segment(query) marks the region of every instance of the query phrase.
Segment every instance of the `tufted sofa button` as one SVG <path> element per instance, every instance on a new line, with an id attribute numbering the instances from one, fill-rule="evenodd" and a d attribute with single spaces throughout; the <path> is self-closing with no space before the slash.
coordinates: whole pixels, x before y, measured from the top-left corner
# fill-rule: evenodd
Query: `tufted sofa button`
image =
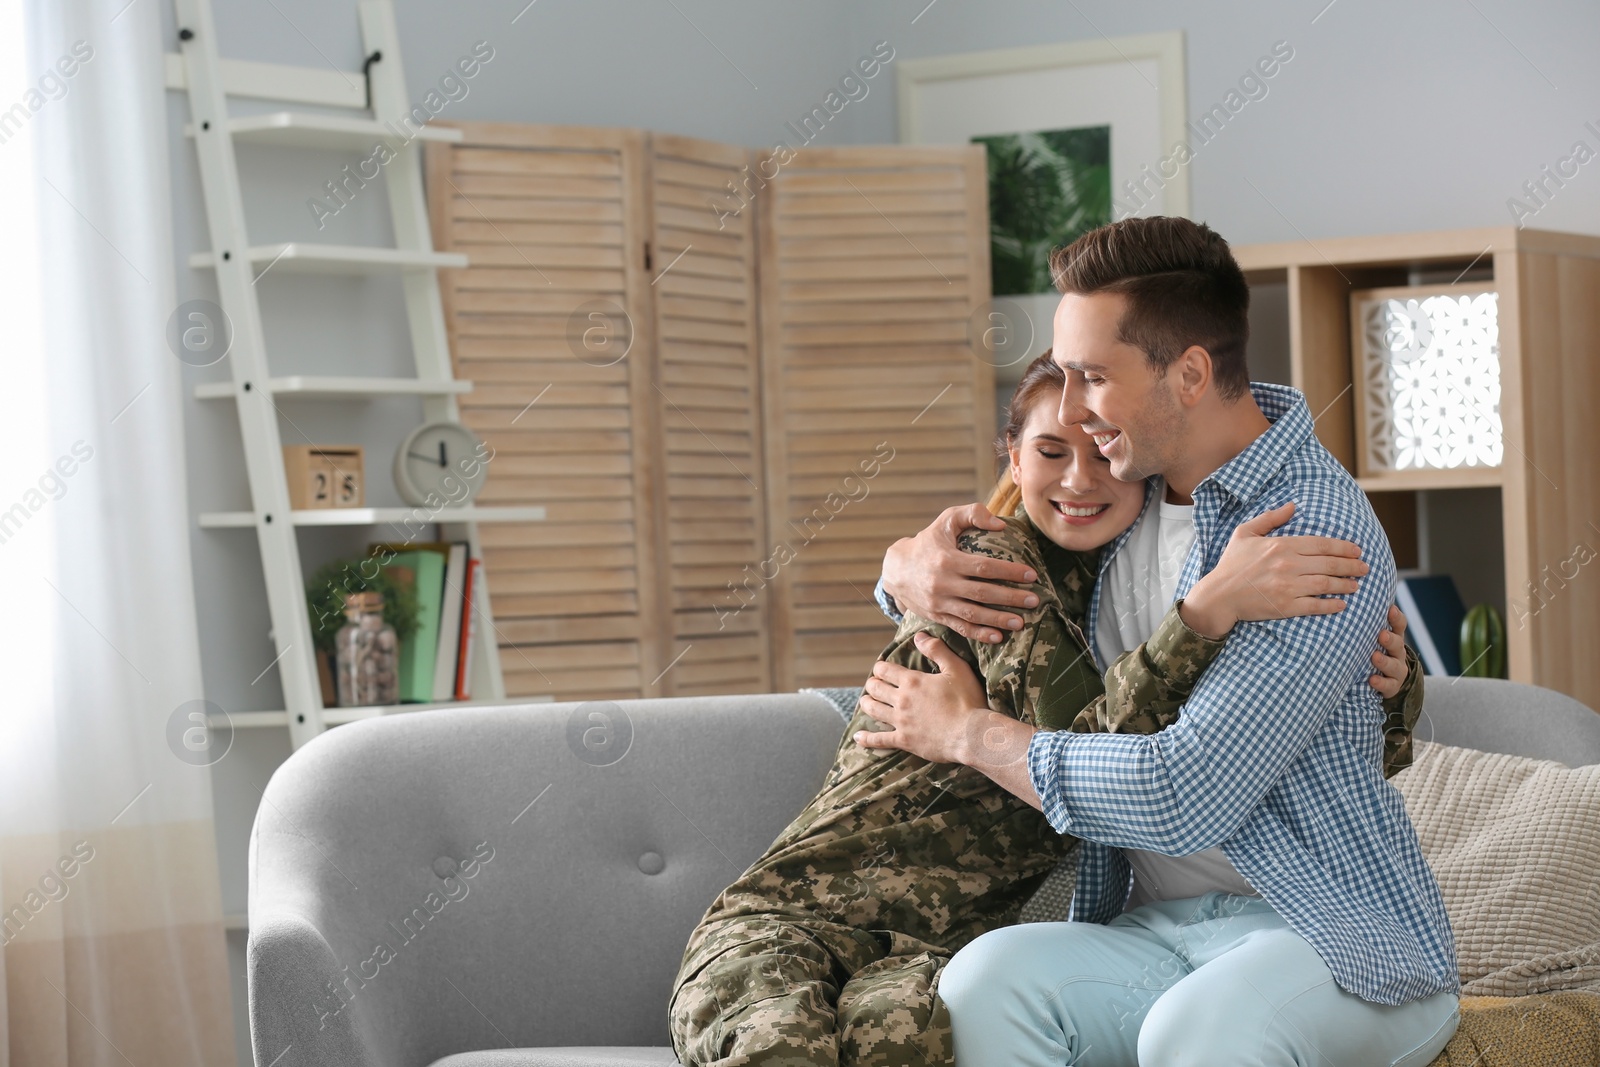
<path id="1" fill-rule="evenodd" d="M 660 854 L 653 851 L 648 851 L 640 856 L 636 864 L 642 873 L 648 875 L 653 875 L 661 873 L 666 865 L 664 859 Z"/>
<path id="2" fill-rule="evenodd" d="M 432 871 L 441 879 L 445 879 L 455 875 L 458 870 L 457 862 L 449 856 L 441 856 L 432 863 Z"/>

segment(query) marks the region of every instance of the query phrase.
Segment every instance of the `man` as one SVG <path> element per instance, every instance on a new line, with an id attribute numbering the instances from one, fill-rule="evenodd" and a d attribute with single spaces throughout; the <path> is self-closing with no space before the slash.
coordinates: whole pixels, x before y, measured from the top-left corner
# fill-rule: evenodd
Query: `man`
<path id="1" fill-rule="evenodd" d="M 1449 920 L 1398 793 L 1383 780 L 1380 696 L 1365 683 L 1365 657 L 1393 596 L 1394 564 L 1384 535 L 1360 487 L 1316 439 L 1304 397 L 1293 389 L 1247 381 L 1248 287 L 1225 242 L 1207 227 L 1177 218 L 1127 219 L 1087 234 L 1052 259 L 1063 297 L 1054 321 L 1054 357 L 1067 373 L 1060 420 L 1090 431 L 1119 479 L 1151 478 L 1142 519 L 1105 550 L 1090 614 L 1090 646 L 1102 662 L 1145 639 L 1155 617 L 1214 565 L 1238 523 L 1292 501 L 1296 515 L 1278 532 L 1346 538 L 1360 545 L 1371 570 L 1340 613 L 1239 624 L 1171 727 L 1154 735 L 1050 733 L 975 706 L 964 663 L 936 647 L 925 649 L 943 673 L 932 680 L 888 663 L 876 667 L 863 710 L 894 729 L 856 736 L 859 743 L 972 766 L 1045 813 L 1056 830 L 1083 838 L 1071 922 L 1015 927 L 983 935 L 955 956 L 938 986 L 953 1021 L 956 1058 L 962 1064 L 1358 1065 L 1428 1063 L 1455 1031 L 1459 986 Z M 919 614 L 940 610 L 924 603 L 926 580 L 903 573 L 893 551 L 886 562 L 885 591 Z M 900 555 L 927 555 L 927 543 L 896 546 Z M 968 628 L 1004 619 L 968 612 Z"/>

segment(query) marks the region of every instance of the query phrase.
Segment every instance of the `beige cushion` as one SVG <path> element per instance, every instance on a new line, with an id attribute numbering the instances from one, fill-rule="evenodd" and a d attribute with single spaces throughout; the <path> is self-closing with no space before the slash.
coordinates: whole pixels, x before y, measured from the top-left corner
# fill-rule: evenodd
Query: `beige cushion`
<path id="1" fill-rule="evenodd" d="M 1424 853 L 1438 878 L 1456 939 L 1461 978 L 1467 994 L 1513 996 L 1577 988 L 1600 989 L 1600 766 L 1569 768 L 1559 763 L 1418 742 L 1414 765 L 1394 778 L 1418 831 Z"/>

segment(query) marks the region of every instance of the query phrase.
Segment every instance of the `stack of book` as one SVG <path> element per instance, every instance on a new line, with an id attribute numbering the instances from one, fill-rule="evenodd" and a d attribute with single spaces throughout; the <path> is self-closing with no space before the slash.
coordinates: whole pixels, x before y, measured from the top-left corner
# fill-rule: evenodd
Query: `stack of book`
<path id="1" fill-rule="evenodd" d="M 471 557 L 467 542 L 372 545 L 370 551 L 393 555 L 383 567 L 398 583 L 415 588 L 420 611 L 415 633 L 401 643 L 399 689 L 401 702 L 444 702 L 470 699 L 471 646 L 475 635 L 474 589 L 480 578 L 480 560 Z"/>
<path id="2" fill-rule="evenodd" d="M 1427 674 L 1453 676 L 1462 673 L 1460 628 L 1466 615 L 1465 607 L 1451 576 L 1443 574 L 1426 574 L 1417 570 L 1403 569 L 1397 573 L 1396 603 L 1407 618 L 1406 640 L 1417 652 Z"/>

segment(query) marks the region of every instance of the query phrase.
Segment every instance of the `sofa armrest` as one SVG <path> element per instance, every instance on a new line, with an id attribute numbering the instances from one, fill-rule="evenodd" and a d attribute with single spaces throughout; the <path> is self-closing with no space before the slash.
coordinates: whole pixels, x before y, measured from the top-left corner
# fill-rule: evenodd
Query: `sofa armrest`
<path id="1" fill-rule="evenodd" d="M 299 1064 L 339 1065 L 343 1067 L 377 1067 L 378 1057 L 357 1026 L 357 1006 L 339 995 L 343 976 L 330 946 L 309 916 L 290 910 L 252 910 L 247 962 L 252 1049 L 255 1063 L 263 1067 L 288 1067 Z"/>
<path id="2" fill-rule="evenodd" d="M 685 942 L 706 905 L 763 850 L 821 784 L 840 738 L 841 717 L 824 699 L 800 694 L 753 695 L 447 709 L 366 719 L 323 733 L 280 765 L 263 794 L 250 844 L 249 969 L 252 1040 L 258 1067 L 426 1067 L 447 1054 L 498 1048 L 666 1045 L 666 1007 Z M 588 741 L 601 720 L 622 744 L 599 752 Z"/>

